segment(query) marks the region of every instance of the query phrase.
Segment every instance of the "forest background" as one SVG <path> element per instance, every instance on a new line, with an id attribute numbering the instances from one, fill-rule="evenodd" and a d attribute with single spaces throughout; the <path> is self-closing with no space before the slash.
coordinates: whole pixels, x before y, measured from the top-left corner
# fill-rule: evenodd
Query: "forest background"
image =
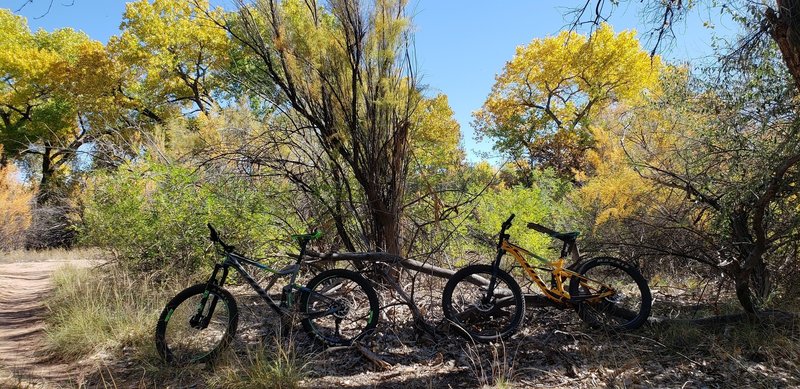
<path id="1" fill-rule="evenodd" d="M 728 287 L 739 308 L 752 317 L 768 308 L 795 307 L 798 281 L 798 188 L 800 153 L 797 112 L 800 77 L 800 36 L 794 29 L 799 2 L 781 1 L 769 4 L 666 1 L 640 4 L 641 33 L 611 25 L 626 2 L 588 1 L 563 9 L 563 31 L 544 37 L 528 36 L 503 63 L 489 67 L 473 44 L 453 45 L 497 77 L 470 119 L 457 116 L 449 104 L 455 94 L 438 89 L 417 49 L 426 33 L 413 24 L 426 5 L 384 0 L 367 3 L 345 0 L 318 3 L 291 0 L 242 2 L 223 8 L 204 1 L 157 0 L 126 3 L 119 30 L 103 43 L 71 27 L 33 31 L 20 12 L 39 13 L 28 1 L 0 13 L 0 133 L 2 176 L 0 187 L 0 241 L 4 250 L 84 246 L 102 248 L 125 274 L 149 274 L 156 284 L 208 270 L 214 258 L 205 250 L 206 222 L 214 223 L 244 251 L 262 257 L 292 250 L 287 235 L 317 228 L 326 232 L 316 251 L 379 252 L 399 258 L 397 268 L 384 274 L 411 289 L 395 297 L 410 310 L 414 326 L 429 330 L 436 313 L 414 298 L 419 274 L 444 278 L 466 264 L 492 255 L 491 237 L 510 213 L 562 230 L 581 230 L 586 254 L 608 252 L 637 264 L 654 285 L 676 273 Z M 675 32 L 676 24 L 698 22 L 713 39 L 703 61 L 661 55 L 695 36 L 695 28 Z M 552 252 L 549 240 L 519 224 L 510 231 L 516 242 L 535 251 Z M 39 15 L 43 20 L 70 7 L 57 4 Z M 475 76 L 455 72 L 466 89 L 475 85 Z M 467 119 L 474 135 L 462 136 Z M 474 137 L 490 147 L 474 147 Z M 718 23 L 725 31 L 714 36 Z"/>

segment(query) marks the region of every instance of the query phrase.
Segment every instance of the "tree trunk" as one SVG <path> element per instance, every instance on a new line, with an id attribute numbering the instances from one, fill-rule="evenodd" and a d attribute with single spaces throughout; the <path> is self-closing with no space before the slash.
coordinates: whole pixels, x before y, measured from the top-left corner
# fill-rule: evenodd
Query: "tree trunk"
<path id="1" fill-rule="evenodd" d="M 52 186 L 52 177 L 55 172 L 52 159 L 52 148 L 48 146 L 45 146 L 45 150 L 42 156 L 42 164 L 41 173 L 42 175 L 36 200 L 37 205 L 41 206 L 48 202 L 51 197 Z"/>
<path id="2" fill-rule="evenodd" d="M 800 0 L 777 0 L 777 11 L 770 7 L 767 7 L 766 14 L 766 18 L 769 25 L 769 33 L 778 46 L 781 52 L 785 63 L 796 84 L 797 88 L 800 89 Z"/>
<path id="3" fill-rule="evenodd" d="M 753 314 L 757 312 L 761 304 L 768 296 L 771 291 L 771 284 L 769 278 L 769 272 L 767 266 L 760 258 L 754 265 L 746 265 L 740 266 L 738 263 L 732 266 L 730 273 L 734 281 L 736 295 L 738 300 L 745 311 L 749 314 Z M 744 263 L 745 261 L 739 262 Z"/>

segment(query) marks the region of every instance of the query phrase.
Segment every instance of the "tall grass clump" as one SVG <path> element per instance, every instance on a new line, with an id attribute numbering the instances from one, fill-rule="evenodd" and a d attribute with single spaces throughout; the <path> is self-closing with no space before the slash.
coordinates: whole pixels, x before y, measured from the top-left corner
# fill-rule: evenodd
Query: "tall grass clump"
<path id="1" fill-rule="evenodd" d="M 272 345 L 259 345 L 249 349 L 244 356 L 236 356 L 226 368 L 220 371 L 208 382 L 212 387 L 229 388 L 276 389 L 293 389 L 301 387 L 300 382 L 308 376 L 308 370 L 309 358 L 298 351 L 295 343 L 292 338 L 284 339 L 276 337 Z"/>
<path id="2" fill-rule="evenodd" d="M 50 351 L 57 357 L 66 361 L 74 361 L 102 350 L 111 350 L 132 346 L 139 355 L 136 359 L 145 360 L 155 358 L 155 351 L 152 345 L 152 336 L 156 321 L 164 302 L 168 299 L 167 293 L 159 290 L 146 276 L 135 276 L 118 268 L 109 268 L 79 269 L 72 267 L 65 267 L 54 273 L 54 295 L 46 301 L 50 313 L 47 320 L 47 337 Z"/>
<path id="3" fill-rule="evenodd" d="M 465 353 L 469 361 L 470 371 L 480 387 L 485 388 L 502 389 L 514 387 L 515 365 L 512 358 L 509 358 L 505 343 L 501 341 L 499 344 L 482 345 L 474 344 L 468 344 Z"/>

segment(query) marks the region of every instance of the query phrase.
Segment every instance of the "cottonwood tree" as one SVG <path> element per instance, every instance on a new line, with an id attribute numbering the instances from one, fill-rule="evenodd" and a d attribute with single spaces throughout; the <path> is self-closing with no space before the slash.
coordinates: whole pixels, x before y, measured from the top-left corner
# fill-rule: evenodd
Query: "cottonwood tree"
<path id="1" fill-rule="evenodd" d="M 37 200 L 40 205 L 48 202 L 54 190 L 58 188 L 81 146 L 108 134 L 107 125 L 117 114 L 118 98 L 114 87 L 119 84 L 119 67 L 110 57 L 101 43 L 91 40 L 85 34 L 69 29 L 31 32 L 24 19 L 5 10 L 0 10 L 0 88 L 0 142 L 4 147 L 2 159 L 4 164 L 9 158 L 26 159 L 33 165 L 32 172 L 40 175 Z"/>
<path id="2" fill-rule="evenodd" d="M 800 76 L 798 65 L 798 1 L 789 0 L 763 4 L 733 2 L 724 6 L 744 27 L 745 33 L 723 58 L 725 66 L 713 69 L 705 84 L 694 88 L 670 88 L 652 110 L 660 110 L 661 120 L 650 120 L 651 131 L 641 126 L 626 135 L 627 142 L 635 140 L 637 146 L 631 148 L 630 156 L 641 175 L 668 191 L 682 193 L 692 206 L 677 206 L 685 216 L 668 220 L 663 218 L 651 224 L 652 229 L 682 230 L 691 232 L 692 239 L 682 239 L 676 250 L 661 253 L 694 259 L 721 269 L 734 280 L 737 297 L 746 312 L 754 313 L 776 287 L 773 276 L 775 269 L 791 267 L 799 221 L 794 215 L 800 156 L 797 139 L 798 121 L 797 95 Z M 671 33 L 671 26 L 696 4 L 677 0 L 650 4 L 650 14 L 660 15 L 654 30 L 657 35 L 655 50 L 662 39 Z M 601 7 L 605 3 L 601 0 L 596 2 L 594 22 L 605 17 Z M 663 240 L 668 234 L 644 234 L 635 238 L 641 242 L 646 235 Z M 683 113 L 663 121 L 668 112 Z M 578 11 L 578 21 L 585 13 L 585 7 Z M 673 145 L 668 150 L 656 145 Z M 689 116 L 697 120 L 688 124 Z"/>
<path id="3" fill-rule="evenodd" d="M 512 160 L 524 162 L 520 165 L 523 169 L 540 168 L 553 168 L 560 176 L 572 179 L 576 173 L 586 168 L 585 152 L 593 146 L 593 138 L 589 126 L 599 112 L 614 103 L 629 103 L 641 98 L 642 94 L 657 84 L 660 63 L 657 57 L 652 59 L 642 50 L 633 30 L 615 34 L 610 26 L 604 24 L 589 37 L 566 30 L 557 36 L 533 40 L 530 44 L 518 48 L 514 58 L 505 65 L 484 105 L 474 116 L 478 134 L 496 140 L 494 149 L 506 153 Z"/>
<path id="4" fill-rule="evenodd" d="M 219 28 L 204 16 L 221 17 L 224 12 L 220 9 L 212 9 L 207 1 L 158 0 L 154 1 L 141 0 L 126 4 L 126 8 L 120 28 L 121 35 L 110 37 L 109 48 L 116 60 L 125 65 L 125 81 L 120 90 L 130 101 L 131 106 L 146 117 L 160 123 L 175 115 L 209 114 L 227 89 L 229 81 L 224 75 L 231 63 L 231 42 L 224 30 Z"/>
<path id="5" fill-rule="evenodd" d="M 770 38 L 779 48 L 784 64 L 792 76 L 796 87 L 800 89 L 800 28 L 800 0 L 772 0 L 763 2 L 737 1 L 720 2 L 716 1 L 658 0 L 643 1 L 643 14 L 650 29 L 650 33 L 653 38 L 652 54 L 656 53 L 666 39 L 676 38 L 673 27 L 685 18 L 692 9 L 699 7 L 718 9 L 720 13 L 727 13 L 737 20 L 744 23 L 747 32 L 740 41 L 740 45 L 737 49 L 744 49 L 753 44 Z M 617 0 L 585 0 L 582 5 L 571 11 L 575 26 L 586 24 L 597 25 L 609 18 L 621 2 Z"/>

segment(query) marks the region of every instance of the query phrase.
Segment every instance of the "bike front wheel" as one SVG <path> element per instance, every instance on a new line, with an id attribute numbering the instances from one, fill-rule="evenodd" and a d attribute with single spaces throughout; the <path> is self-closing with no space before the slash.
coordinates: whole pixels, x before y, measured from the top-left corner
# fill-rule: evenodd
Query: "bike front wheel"
<path id="1" fill-rule="evenodd" d="M 300 309 L 304 317 L 302 323 L 304 330 L 320 341 L 328 345 L 349 345 L 365 336 L 377 326 L 379 314 L 379 302 L 376 292 L 365 278 L 359 274 L 345 269 L 333 269 L 322 272 L 313 278 L 301 292 Z"/>
<path id="2" fill-rule="evenodd" d="M 159 318 L 156 329 L 156 348 L 160 356 L 169 363 L 178 365 L 211 361 L 230 343 L 235 334 L 238 322 L 238 313 L 235 300 L 229 292 L 216 286 L 203 283 L 192 286 L 180 292 L 166 305 Z"/>
<path id="3" fill-rule="evenodd" d="M 507 273 L 499 269 L 493 270 L 492 265 L 472 265 L 464 268 L 455 273 L 448 281 L 443 291 L 442 302 L 443 311 L 446 318 L 459 329 L 463 336 L 481 342 L 488 342 L 500 339 L 506 339 L 515 333 L 520 325 L 524 316 L 525 304 L 521 289 L 516 281 Z"/>
<path id="4" fill-rule="evenodd" d="M 581 275 L 571 277 L 569 291 L 571 300 L 575 303 L 578 315 L 583 320 L 592 327 L 615 331 L 623 331 L 637 329 L 645 323 L 650 314 L 652 299 L 650 291 L 646 281 L 639 271 L 632 265 L 615 258 L 605 257 L 599 257 L 585 263 L 576 271 Z"/>

